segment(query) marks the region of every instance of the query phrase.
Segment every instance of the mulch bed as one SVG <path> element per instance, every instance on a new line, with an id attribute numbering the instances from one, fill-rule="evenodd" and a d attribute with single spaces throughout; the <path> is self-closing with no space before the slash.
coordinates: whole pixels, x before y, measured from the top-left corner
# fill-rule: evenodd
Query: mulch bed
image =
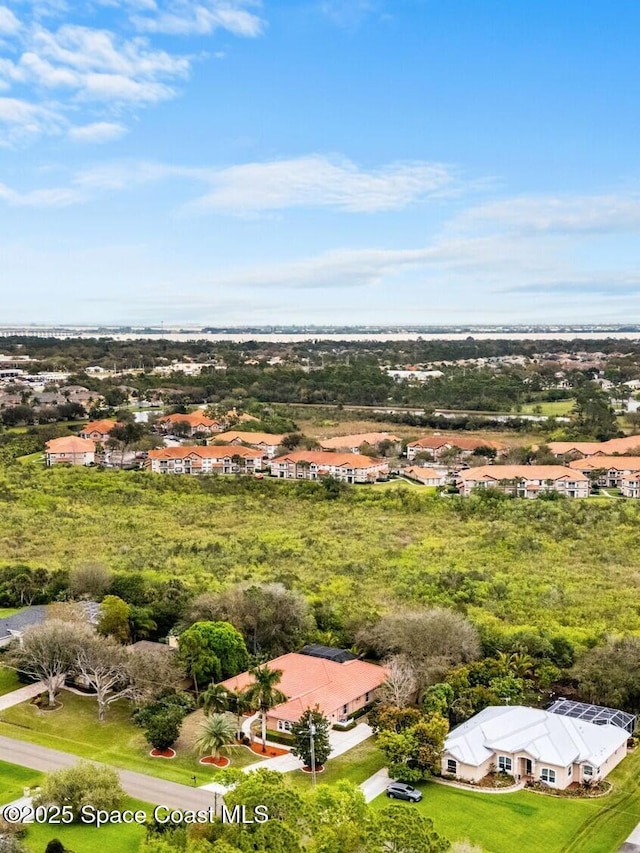
<path id="1" fill-rule="evenodd" d="M 286 749 L 268 745 L 266 747 L 266 751 L 263 751 L 262 742 L 254 741 L 248 748 L 256 754 L 262 757 L 268 757 L 270 758 L 277 757 L 288 754 L 289 750 Z"/>
<path id="2" fill-rule="evenodd" d="M 176 757 L 176 751 L 171 748 L 166 750 L 162 750 L 152 749 L 149 754 L 153 758 L 157 758 L 172 759 Z"/>
<path id="3" fill-rule="evenodd" d="M 228 767 L 230 763 L 230 758 L 223 756 L 216 757 L 212 756 L 206 756 L 199 759 L 199 764 L 214 766 L 222 769 Z"/>
<path id="4" fill-rule="evenodd" d="M 324 772 L 325 768 L 324 765 L 317 765 L 315 769 L 315 773 L 320 773 Z M 310 774 L 313 772 L 312 768 L 307 766 L 304 766 L 301 768 L 302 772 Z"/>

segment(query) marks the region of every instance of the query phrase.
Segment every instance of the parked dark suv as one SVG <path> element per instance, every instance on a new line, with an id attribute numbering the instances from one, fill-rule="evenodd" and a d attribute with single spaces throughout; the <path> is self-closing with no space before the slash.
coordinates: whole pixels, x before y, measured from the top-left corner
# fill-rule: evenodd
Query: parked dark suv
<path id="1" fill-rule="evenodd" d="M 394 782 L 385 789 L 388 797 L 414 802 L 419 802 L 422 798 L 422 792 L 411 786 L 410 785 L 398 782 Z"/>

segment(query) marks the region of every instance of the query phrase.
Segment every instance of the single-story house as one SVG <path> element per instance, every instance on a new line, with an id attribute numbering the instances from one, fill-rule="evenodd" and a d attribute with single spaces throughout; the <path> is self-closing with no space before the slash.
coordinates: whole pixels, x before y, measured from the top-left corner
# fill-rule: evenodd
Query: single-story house
<path id="1" fill-rule="evenodd" d="M 287 479 L 305 479 L 316 480 L 328 475 L 346 483 L 367 483 L 386 478 L 389 472 L 387 460 L 377 459 L 355 453 L 336 453 L 328 451 L 310 451 L 298 450 L 273 459 L 270 464 L 272 476 Z"/>
<path id="2" fill-rule="evenodd" d="M 79 432 L 79 436 L 84 439 L 90 440 L 105 446 L 110 437 L 111 431 L 116 427 L 121 425 L 116 421 L 111 419 L 101 419 L 103 420 L 93 421 L 89 423 Z"/>
<path id="3" fill-rule="evenodd" d="M 274 457 L 285 436 L 284 434 L 274 434 L 234 430 L 230 430 L 219 434 L 215 437 L 215 441 L 231 445 L 246 445 L 260 450 L 270 459 Z"/>
<path id="4" fill-rule="evenodd" d="M 48 605 L 31 605 L 23 608 L 13 615 L 0 619 L 0 648 L 9 644 L 12 640 L 21 638 L 25 629 L 40 624 L 47 618 L 48 610 Z M 84 613 L 85 617 L 89 624 L 96 625 L 99 617 L 100 603 L 92 601 L 83 601 L 77 603 Z"/>
<path id="5" fill-rule="evenodd" d="M 568 465 L 571 469 L 580 471 L 587 476 L 594 471 L 600 472 L 596 482 L 600 486 L 618 488 L 624 479 L 640 473 L 640 456 L 608 456 L 598 455 L 570 461 Z"/>
<path id="6" fill-rule="evenodd" d="M 198 474 L 210 474 L 217 473 L 226 474 L 245 473 L 250 474 L 263 470 L 263 452 L 253 448 L 229 445 L 193 446 L 184 445 L 148 451 L 147 463 L 153 473 Z"/>
<path id="7" fill-rule="evenodd" d="M 488 465 L 464 470 L 457 475 L 461 492 L 468 496 L 474 488 L 498 488 L 509 494 L 513 494 L 518 497 L 535 498 L 541 491 L 552 490 L 571 498 L 589 497 L 590 481 L 586 475 L 565 466 L 555 465 Z"/>
<path id="8" fill-rule="evenodd" d="M 407 444 L 407 460 L 412 462 L 419 453 L 430 453 L 434 460 L 439 460 L 444 453 L 455 448 L 460 458 L 464 458 L 472 455 L 480 448 L 490 448 L 498 452 L 504 449 L 503 445 L 498 442 L 465 436 L 428 435 Z"/>
<path id="9" fill-rule="evenodd" d="M 96 451 L 94 441 L 76 436 L 69 436 L 50 440 L 46 444 L 45 458 L 47 466 L 51 467 L 58 464 L 72 465 L 76 466 L 94 464 Z"/>
<path id="10" fill-rule="evenodd" d="M 267 714 L 267 725 L 269 729 L 283 732 L 290 731 L 292 724 L 298 721 L 306 710 L 318 706 L 323 714 L 332 724 L 347 722 L 353 713 L 367 706 L 375 697 L 377 689 L 387 680 L 388 672 L 385 667 L 362 661 L 347 653 L 345 660 L 341 650 L 312 647 L 315 652 L 293 653 L 285 654 L 267 663 L 270 669 L 282 671 L 282 677 L 277 687 L 287 697 L 287 701 L 272 708 Z M 245 690 L 255 680 L 248 671 L 222 682 L 227 689 L 236 692 Z"/>
<path id="11" fill-rule="evenodd" d="M 353 453 L 359 453 L 362 445 L 368 445 L 378 450 L 379 446 L 384 442 L 390 442 L 390 449 L 396 454 L 400 452 L 402 439 L 395 435 L 385 432 L 375 432 L 340 436 L 324 439 L 319 441 L 320 447 L 325 450 L 347 451 Z"/>
<path id="12" fill-rule="evenodd" d="M 633 454 L 640 455 L 640 435 L 621 437 L 602 442 L 577 442 L 573 441 L 549 442 L 547 446 L 550 452 L 557 457 L 563 457 L 582 458 L 600 455 L 605 456 L 616 454 Z"/>
<path id="13" fill-rule="evenodd" d="M 519 706 L 490 706 L 451 731 L 445 741 L 441 764 L 442 773 L 470 782 L 478 782 L 492 771 L 503 771 L 519 779 L 544 783 L 551 787 L 563 789 L 574 783 L 583 783 L 601 780 L 624 759 L 627 753 L 628 731 L 615 725 L 600 725 L 538 709 Z"/>
<path id="14" fill-rule="evenodd" d="M 158 427 L 166 433 L 170 433 L 177 423 L 186 424 L 188 428 L 186 433 L 190 436 L 196 433 L 203 433 L 209 435 L 220 431 L 221 427 L 220 422 L 207 416 L 201 411 L 183 414 L 179 413 L 164 416 L 158 420 Z"/>
<path id="15" fill-rule="evenodd" d="M 447 480 L 447 475 L 444 471 L 439 471 L 435 469 L 418 466 L 409 466 L 399 470 L 401 475 L 417 481 L 426 486 L 442 486 L 446 484 Z"/>

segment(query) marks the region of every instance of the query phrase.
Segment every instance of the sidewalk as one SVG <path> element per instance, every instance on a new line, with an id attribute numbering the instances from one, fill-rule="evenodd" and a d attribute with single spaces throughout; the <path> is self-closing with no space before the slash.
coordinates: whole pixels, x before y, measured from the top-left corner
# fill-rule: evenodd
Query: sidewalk
<path id="1" fill-rule="evenodd" d="M 639 824 L 619 849 L 618 853 L 640 853 L 640 824 Z"/>
<path id="2" fill-rule="evenodd" d="M 30 701 L 41 693 L 45 691 L 45 685 L 41 682 L 37 682 L 25 686 L 9 693 L 0 696 L 0 712 L 26 701 Z"/>

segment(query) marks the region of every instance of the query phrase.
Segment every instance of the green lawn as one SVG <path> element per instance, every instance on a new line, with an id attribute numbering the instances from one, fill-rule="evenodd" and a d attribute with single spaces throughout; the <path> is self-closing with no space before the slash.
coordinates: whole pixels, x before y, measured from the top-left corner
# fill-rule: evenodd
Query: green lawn
<path id="1" fill-rule="evenodd" d="M 451 841 L 467 838 L 483 848 L 484 853 L 541 853 L 615 853 L 640 820 L 640 752 L 635 751 L 608 777 L 615 784 L 611 795 L 591 800 L 570 800 L 524 791 L 508 794 L 491 795 L 451 788 L 432 782 L 421 786 L 425 796 L 417 809 L 433 819 L 436 829 Z M 384 795 L 375 800 L 376 806 L 383 806 L 389 802 Z M 396 803 L 398 808 L 416 808 L 406 803 Z"/>
<path id="2" fill-rule="evenodd" d="M 102 853 L 136 853 L 147 832 L 143 825 L 109 824 L 97 828 L 93 826 L 83 824 L 63 825 L 31 824 L 28 829 L 24 841 L 28 849 L 34 853 L 42 853 L 51 839 L 58 838 L 66 849 L 78 853 L 94 853 L 98 850 Z M 122 804 L 122 809 L 143 810 L 150 816 L 154 806 L 127 797 Z"/>
<path id="3" fill-rule="evenodd" d="M 15 670 L 5 667 L 0 664 L 0 695 L 5 694 L 24 686 L 19 680 L 15 671 Z"/>
<path id="4" fill-rule="evenodd" d="M 0 608 L 0 619 L 6 618 L 14 615 L 24 608 Z"/>
<path id="5" fill-rule="evenodd" d="M 17 458 L 17 461 L 24 464 L 28 463 L 37 462 L 44 462 L 44 455 L 42 451 L 37 451 L 37 452 L 23 456 Z"/>
<path id="6" fill-rule="evenodd" d="M 26 787 L 34 787 L 39 785 L 43 775 L 36 771 L 0 761 L 0 806 L 11 802 L 23 796 L 23 789 Z"/>
<path id="7" fill-rule="evenodd" d="M 552 417 L 567 416 L 572 410 L 575 403 L 575 399 L 566 399 L 568 400 L 548 401 L 543 401 L 527 403 L 523 404 L 518 414 L 540 414 L 544 416 Z M 540 406 L 540 410 L 536 409 Z"/>
<path id="8" fill-rule="evenodd" d="M 32 742 L 118 767 L 125 768 L 192 786 L 194 774 L 198 785 L 207 784 L 218 771 L 214 768 L 200 765 L 191 748 L 203 712 L 191 715 L 185 721 L 180 739 L 176 745 L 177 757 L 172 760 L 150 758 L 149 748 L 140 729 L 131 722 L 129 704 L 123 701 L 111 704 L 104 724 L 97 721 L 97 706 L 94 698 L 80 696 L 63 691 L 60 697 L 64 706 L 56 712 L 41 712 L 28 702 L 10 708 L 0 714 L 0 735 Z M 238 749 L 231 756 L 233 767 L 242 767 L 261 759 L 245 749 Z"/>
<path id="9" fill-rule="evenodd" d="M 329 759 L 324 771 L 316 776 L 318 783 L 329 784 L 342 780 L 347 780 L 358 785 L 371 776 L 384 766 L 384 759 L 373 738 L 370 738 L 334 759 Z M 308 789 L 312 784 L 311 775 L 298 770 L 287 773 L 287 780 L 298 789 Z"/>

